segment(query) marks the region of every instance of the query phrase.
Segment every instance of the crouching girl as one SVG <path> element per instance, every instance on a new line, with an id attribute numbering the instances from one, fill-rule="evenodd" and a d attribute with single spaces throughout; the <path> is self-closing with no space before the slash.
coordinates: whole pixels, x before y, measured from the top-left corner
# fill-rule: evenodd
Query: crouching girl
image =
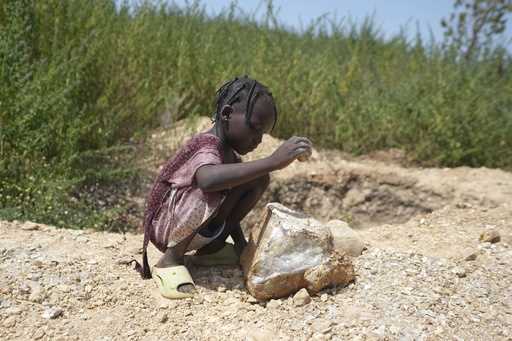
<path id="1" fill-rule="evenodd" d="M 186 142 L 166 164 L 156 179 L 147 201 L 144 221 L 143 266 L 137 262 L 135 267 L 143 278 L 154 278 L 162 295 L 168 298 L 183 298 L 193 296 L 195 291 L 194 282 L 184 264 L 184 254 L 188 251 L 197 250 L 194 262 L 207 265 L 238 263 L 238 258 L 247 243 L 239 223 L 254 207 L 269 184 L 269 173 L 284 168 L 300 156 L 311 154 L 311 143 L 307 138 L 293 137 L 286 141 L 269 156 L 255 161 L 241 162 L 240 155 L 244 155 L 255 149 L 261 142 L 264 134 L 270 132 L 277 122 L 277 110 L 271 93 L 261 83 L 247 77 L 240 77 L 228 82 L 217 91 L 216 104 L 212 128 L 196 135 Z M 163 254 L 150 273 L 146 250 L 150 240 Z M 224 242 L 229 235 L 233 240 L 235 245 Z"/>

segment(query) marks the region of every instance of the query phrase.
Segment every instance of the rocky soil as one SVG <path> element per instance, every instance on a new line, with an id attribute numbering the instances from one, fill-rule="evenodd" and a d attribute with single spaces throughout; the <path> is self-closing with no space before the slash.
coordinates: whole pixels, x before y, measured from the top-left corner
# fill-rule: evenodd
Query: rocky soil
<path id="1" fill-rule="evenodd" d="M 199 292 L 196 298 L 179 301 L 166 300 L 160 297 L 152 281 L 144 281 L 125 263 L 133 257 L 140 258 L 142 235 L 138 233 L 117 234 L 90 230 L 74 231 L 28 222 L 0 222 L 0 340 L 9 340 L 352 340 L 512 340 L 512 174 L 501 170 L 460 168 L 452 169 L 404 168 L 399 157 L 352 158 L 331 151 L 316 151 L 309 162 L 297 163 L 273 175 L 274 182 L 265 199 L 279 201 L 295 209 L 302 209 L 320 220 L 342 219 L 351 221 L 365 241 L 367 250 L 353 262 L 358 279 L 347 287 L 326 289 L 310 299 L 302 293 L 285 299 L 257 302 L 245 290 L 241 269 L 236 267 L 190 268 Z M 183 126 L 170 133 L 156 131 L 142 164 L 152 176 L 164 158 L 185 136 L 207 124 L 201 121 L 199 126 Z M 269 138 L 250 158 L 268 155 L 279 141 Z M 159 252 L 150 247 L 150 263 L 156 262 Z M 245 224 L 246 229 L 259 218 L 255 212 Z M 133 198 L 134 202 L 141 203 L 143 198 Z"/>

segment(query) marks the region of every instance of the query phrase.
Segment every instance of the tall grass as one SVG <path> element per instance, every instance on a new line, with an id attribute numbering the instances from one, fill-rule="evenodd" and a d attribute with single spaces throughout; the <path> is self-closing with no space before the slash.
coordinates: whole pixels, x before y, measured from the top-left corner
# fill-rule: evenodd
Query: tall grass
<path id="1" fill-rule="evenodd" d="M 404 149 L 411 158 L 426 165 L 512 167 L 512 90 L 511 57 L 504 48 L 484 49 L 471 60 L 462 60 L 455 50 L 416 38 L 412 41 L 401 34 L 390 39 L 383 39 L 370 19 L 359 25 L 320 19 L 300 33 L 285 30 L 271 10 L 263 22 L 237 12 L 234 6 L 215 17 L 208 16 L 197 2 L 184 9 L 157 1 L 125 2 L 106 0 L 87 1 L 75 0 L 4 0 L 0 6 L 0 217 L 37 219 L 53 224 L 74 226 L 111 225 L 119 220 L 119 212 L 114 209 L 100 211 L 82 195 L 84 186 L 111 184 L 131 174 L 125 165 L 131 153 L 127 144 L 142 137 L 148 128 L 191 115 L 210 115 L 215 89 L 224 81 L 236 75 L 248 74 L 269 86 L 278 102 L 279 121 L 274 134 L 282 138 L 295 134 L 308 135 L 317 146 L 335 148 L 357 154 L 393 147 Z"/>

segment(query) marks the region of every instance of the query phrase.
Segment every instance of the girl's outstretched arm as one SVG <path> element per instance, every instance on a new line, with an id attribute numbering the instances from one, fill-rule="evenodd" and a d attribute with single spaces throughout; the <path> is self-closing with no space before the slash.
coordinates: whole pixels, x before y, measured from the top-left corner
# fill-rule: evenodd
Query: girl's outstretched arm
<path id="1" fill-rule="evenodd" d="M 195 175 L 196 181 L 199 188 L 206 192 L 221 191 L 235 187 L 287 166 L 297 158 L 298 156 L 311 153 L 311 143 L 307 138 L 301 137 L 292 137 L 286 141 L 278 148 L 274 152 L 271 156 L 261 159 L 253 161 L 240 163 L 212 165 L 206 165 L 199 168 Z"/>

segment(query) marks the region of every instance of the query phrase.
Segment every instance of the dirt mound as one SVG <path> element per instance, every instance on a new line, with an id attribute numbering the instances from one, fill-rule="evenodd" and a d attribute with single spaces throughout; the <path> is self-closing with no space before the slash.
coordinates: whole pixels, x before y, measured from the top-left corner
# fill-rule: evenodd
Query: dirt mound
<path id="1" fill-rule="evenodd" d="M 261 214 L 265 202 L 274 201 L 280 202 L 291 208 L 304 211 L 322 221 L 339 218 L 351 222 L 354 226 L 365 227 L 388 223 L 402 223 L 419 214 L 430 213 L 449 204 L 494 206 L 512 200 L 512 174 L 503 171 L 484 168 L 477 169 L 464 167 L 450 169 L 402 167 L 400 163 L 404 158 L 400 151 L 378 152 L 357 159 L 336 151 L 315 149 L 311 158 L 306 162 L 295 162 L 285 169 L 272 173 L 271 185 L 257 209 L 246 220 L 246 226 L 250 227 Z M 152 170 L 148 179 L 156 174 L 159 166 L 187 139 L 195 133 L 208 129 L 211 125 L 211 120 L 203 117 L 193 120 L 181 121 L 171 129 L 155 131 L 148 145 L 149 150 L 143 152 L 144 168 Z M 242 159 L 253 160 L 269 156 L 283 141 L 267 135 L 257 149 Z"/>

